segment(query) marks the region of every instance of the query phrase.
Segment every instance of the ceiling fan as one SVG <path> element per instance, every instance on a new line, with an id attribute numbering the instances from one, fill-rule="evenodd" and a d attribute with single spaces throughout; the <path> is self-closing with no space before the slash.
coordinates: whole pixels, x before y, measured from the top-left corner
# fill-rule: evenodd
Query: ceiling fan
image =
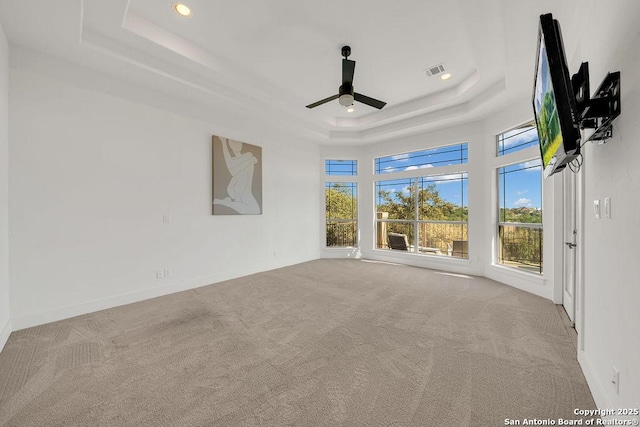
<path id="1" fill-rule="evenodd" d="M 386 103 L 370 97 L 354 92 L 353 84 L 353 80 L 355 68 L 355 61 L 347 59 L 351 52 L 351 48 L 348 46 L 343 46 L 341 50 L 343 58 L 342 63 L 342 84 L 339 88 L 338 94 L 329 97 L 306 106 L 306 108 L 314 108 L 333 100 L 338 99 L 340 104 L 345 107 L 351 106 L 354 100 L 381 110 L 386 104 Z"/>

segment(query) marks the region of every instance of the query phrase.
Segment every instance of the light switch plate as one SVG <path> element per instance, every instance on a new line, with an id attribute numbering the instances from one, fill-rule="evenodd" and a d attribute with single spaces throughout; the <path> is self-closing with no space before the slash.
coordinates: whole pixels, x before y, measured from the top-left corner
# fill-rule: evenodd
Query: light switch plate
<path id="1" fill-rule="evenodd" d="M 610 198 L 605 198 L 604 201 L 604 217 L 608 219 L 612 218 L 611 217 L 611 209 Z"/>
<path id="2" fill-rule="evenodd" d="M 600 219 L 601 218 L 600 213 L 600 200 L 594 200 L 593 205 L 595 218 L 598 219 Z"/>

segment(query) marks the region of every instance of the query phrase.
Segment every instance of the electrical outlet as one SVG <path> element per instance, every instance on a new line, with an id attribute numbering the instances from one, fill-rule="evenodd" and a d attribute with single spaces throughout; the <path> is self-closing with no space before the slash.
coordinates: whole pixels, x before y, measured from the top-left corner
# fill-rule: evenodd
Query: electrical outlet
<path id="1" fill-rule="evenodd" d="M 620 379 L 619 372 L 614 365 L 613 367 L 612 365 L 612 373 L 611 382 L 616 394 L 619 394 L 619 383 Z"/>
<path id="2" fill-rule="evenodd" d="M 604 199 L 604 216 L 606 219 L 610 219 L 611 217 L 611 212 L 610 197 L 609 199 L 608 197 Z"/>
<path id="3" fill-rule="evenodd" d="M 171 215 L 167 214 L 163 215 L 163 222 L 164 224 L 168 224 L 171 223 Z"/>
<path id="4" fill-rule="evenodd" d="M 170 269 L 166 268 L 163 270 L 164 278 L 168 278 L 171 276 L 171 272 Z"/>
<path id="5" fill-rule="evenodd" d="M 593 202 L 594 214 L 596 219 L 600 219 L 600 200 L 594 200 Z"/>
<path id="6" fill-rule="evenodd" d="M 156 278 L 159 279 L 163 279 L 164 277 L 164 270 L 157 270 L 156 273 Z"/>

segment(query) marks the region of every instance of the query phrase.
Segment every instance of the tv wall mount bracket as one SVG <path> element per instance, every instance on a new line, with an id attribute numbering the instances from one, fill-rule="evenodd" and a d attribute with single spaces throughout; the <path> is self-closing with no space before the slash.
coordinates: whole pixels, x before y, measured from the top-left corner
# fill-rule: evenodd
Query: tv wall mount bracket
<path id="1" fill-rule="evenodd" d="M 580 129 L 595 129 L 594 133 L 586 141 L 601 141 L 603 142 L 612 137 L 612 123 L 615 118 L 619 116 L 621 112 L 620 93 L 620 71 L 608 73 L 581 113 L 580 118 Z"/>

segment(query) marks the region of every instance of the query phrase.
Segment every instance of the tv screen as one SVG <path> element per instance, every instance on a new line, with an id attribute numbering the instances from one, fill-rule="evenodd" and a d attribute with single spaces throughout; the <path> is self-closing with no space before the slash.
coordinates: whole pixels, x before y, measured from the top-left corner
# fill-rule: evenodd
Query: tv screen
<path id="1" fill-rule="evenodd" d="M 574 93 L 566 62 L 560 29 L 558 22 L 550 14 L 540 16 L 540 21 L 533 98 L 533 103 L 545 178 L 563 169 L 579 155 L 580 139 L 579 120 Z"/>

